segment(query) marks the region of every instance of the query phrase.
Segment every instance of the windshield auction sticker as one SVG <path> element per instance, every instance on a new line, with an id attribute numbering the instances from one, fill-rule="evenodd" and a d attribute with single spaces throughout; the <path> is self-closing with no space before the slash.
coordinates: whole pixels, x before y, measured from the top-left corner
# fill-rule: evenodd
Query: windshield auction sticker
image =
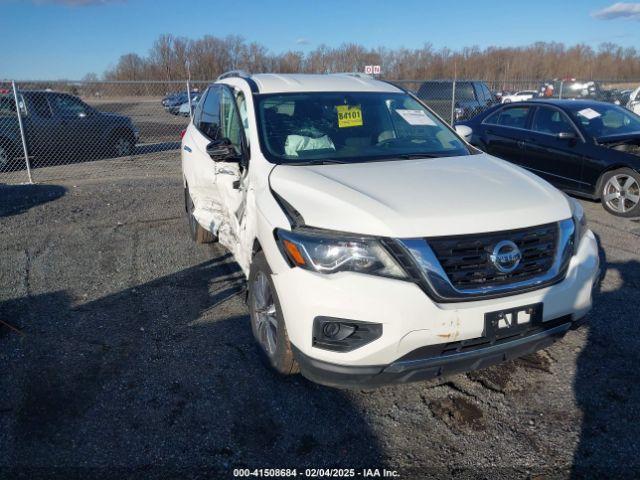
<path id="1" fill-rule="evenodd" d="M 587 109 L 580 110 L 577 114 L 586 118 L 590 120 L 601 116 L 602 115 L 598 112 L 590 108 L 585 108 Z"/>
<path id="2" fill-rule="evenodd" d="M 422 126 L 426 125 L 431 126 L 436 126 L 436 123 L 429 117 L 427 115 L 425 111 L 417 109 L 396 109 L 395 111 L 410 125 Z"/>
<path id="3" fill-rule="evenodd" d="M 363 126 L 363 122 L 361 109 L 360 105 L 351 106 L 347 105 L 340 105 L 336 106 L 338 118 L 338 127 L 341 128 Z"/>

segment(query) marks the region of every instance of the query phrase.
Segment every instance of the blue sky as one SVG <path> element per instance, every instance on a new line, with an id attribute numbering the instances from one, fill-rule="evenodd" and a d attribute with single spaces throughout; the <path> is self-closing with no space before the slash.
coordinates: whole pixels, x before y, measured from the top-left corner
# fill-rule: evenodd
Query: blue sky
<path id="1" fill-rule="evenodd" d="M 0 78 L 31 79 L 78 79 L 88 72 L 101 73 L 122 55 L 131 51 L 144 56 L 160 33 L 169 33 L 195 38 L 208 34 L 219 36 L 238 34 L 250 41 L 257 41 L 275 53 L 291 49 L 307 51 L 323 43 L 334 47 L 344 42 L 357 42 L 366 46 L 418 47 L 427 42 L 435 46 L 456 49 L 465 46 L 517 46 L 539 41 L 556 41 L 571 44 L 582 42 L 594 46 L 609 41 L 625 46 L 640 46 L 640 3 L 619 3 L 597 0 L 474 1 L 460 0 L 447 2 L 424 0 L 367 1 L 359 0 L 278 0 L 198 1 L 140 0 L 0 0 Z"/>

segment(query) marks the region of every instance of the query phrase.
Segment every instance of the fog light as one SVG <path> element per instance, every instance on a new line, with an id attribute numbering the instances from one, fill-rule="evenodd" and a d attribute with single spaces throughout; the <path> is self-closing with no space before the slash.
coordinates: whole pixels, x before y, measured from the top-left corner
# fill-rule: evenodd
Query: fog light
<path id="1" fill-rule="evenodd" d="M 323 328 L 323 332 L 326 337 L 331 338 L 335 338 L 338 334 L 340 331 L 340 324 L 336 322 L 328 322 L 324 324 Z"/>
<path id="2" fill-rule="evenodd" d="M 382 335 L 382 324 L 328 317 L 317 317 L 314 319 L 313 332 L 313 346 L 317 348 L 342 352 L 351 351 L 375 340 Z"/>
<path id="3" fill-rule="evenodd" d="M 322 328 L 324 336 L 330 339 L 340 341 L 346 339 L 356 331 L 356 326 L 349 324 L 337 322 L 330 321 L 324 323 Z"/>

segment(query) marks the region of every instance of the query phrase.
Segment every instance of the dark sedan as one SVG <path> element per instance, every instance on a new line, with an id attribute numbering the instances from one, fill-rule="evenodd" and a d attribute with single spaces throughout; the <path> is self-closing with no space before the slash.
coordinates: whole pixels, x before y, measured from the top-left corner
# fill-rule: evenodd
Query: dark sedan
<path id="1" fill-rule="evenodd" d="M 481 113 L 468 121 L 457 123 L 471 128 L 470 142 L 484 151 L 519 165 L 541 176 L 557 187 L 570 193 L 602 201 L 604 208 L 614 215 L 629 217 L 640 215 L 640 116 L 616 105 L 588 100 L 535 100 L 498 106 Z"/>
<path id="2" fill-rule="evenodd" d="M 74 157 L 120 157 L 132 155 L 139 136 L 138 131 L 129 117 L 100 111 L 88 105 L 77 97 L 62 92 L 27 90 L 18 93 L 20 114 L 30 156 L 34 157 L 35 163 L 45 159 L 50 165 L 53 161 L 60 163 Z M 0 94 L 0 171 L 23 167 L 23 162 L 18 160 L 22 153 L 22 143 L 14 98 L 12 94 Z"/>

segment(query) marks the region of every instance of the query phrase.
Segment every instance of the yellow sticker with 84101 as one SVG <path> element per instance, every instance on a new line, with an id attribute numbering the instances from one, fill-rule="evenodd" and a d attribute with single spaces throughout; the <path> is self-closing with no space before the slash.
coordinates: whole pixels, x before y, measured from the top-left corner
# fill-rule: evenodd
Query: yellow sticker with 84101
<path id="1" fill-rule="evenodd" d="M 363 124 L 362 114 L 361 110 L 360 105 L 353 106 L 345 105 L 336 106 L 338 117 L 338 128 L 353 127 L 362 126 Z"/>

